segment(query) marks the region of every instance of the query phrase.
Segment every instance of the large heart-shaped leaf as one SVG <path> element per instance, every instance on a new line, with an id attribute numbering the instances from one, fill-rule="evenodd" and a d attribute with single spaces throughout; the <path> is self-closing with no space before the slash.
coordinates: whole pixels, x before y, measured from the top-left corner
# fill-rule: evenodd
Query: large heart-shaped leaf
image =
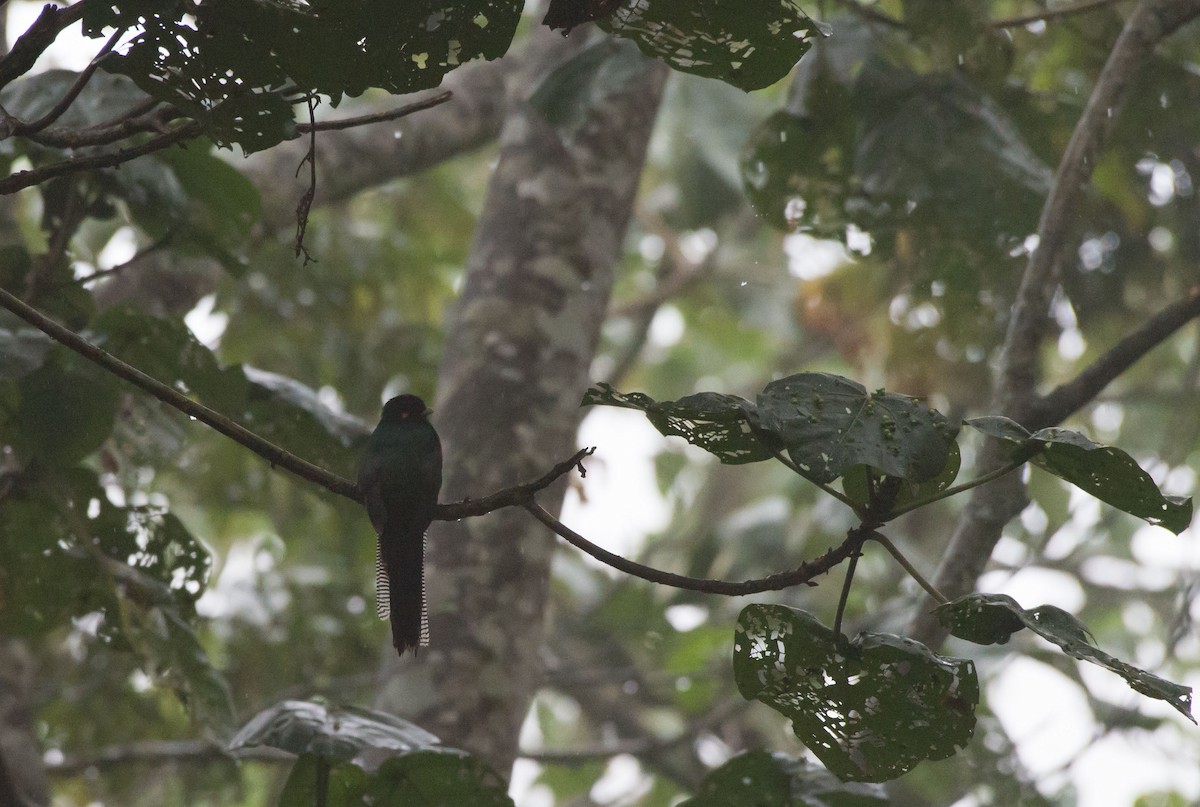
<path id="1" fill-rule="evenodd" d="M 855 465 L 868 465 L 889 476 L 919 482 L 936 478 L 945 468 L 955 436 L 945 417 L 916 398 L 880 390 L 869 393 L 862 385 L 840 376 L 822 373 L 802 373 L 770 382 L 758 396 L 757 417 L 762 428 L 781 438 L 790 458 L 809 477 L 823 484 L 834 480 Z"/>
<path id="2" fill-rule="evenodd" d="M 778 605 L 749 605 L 739 615 L 734 653 L 734 678 L 743 697 L 761 701 L 793 720 L 793 732 L 841 780 L 883 782 L 906 773 L 922 760 L 949 758 L 972 737 L 980 689 L 972 661 L 941 657 L 919 643 L 891 634 L 863 633 L 850 642 L 824 626 L 807 613 Z"/>

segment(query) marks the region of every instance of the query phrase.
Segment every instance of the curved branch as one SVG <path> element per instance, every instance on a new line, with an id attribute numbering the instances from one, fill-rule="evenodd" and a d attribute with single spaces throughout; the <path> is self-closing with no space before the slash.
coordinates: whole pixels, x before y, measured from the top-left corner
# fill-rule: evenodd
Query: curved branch
<path id="1" fill-rule="evenodd" d="M 64 95 L 46 114 L 34 121 L 17 123 L 13 131 L 13 135 L 22 136 L 38 132 L 48 127 L 62 116 L 78 97 L 99 67 L 103 58 L 111 52 L 125 32 L 126 28 L 118 28 L 88 65 L 82 70 L 72 85 Z"/>
<path id="2" fill-rule="evenodd" d="M 1028 423 L 1022 425 L 1032 430 L 1058 423 L 1093 399 L 1110 383 L 1141 358 L 1193 319 L 1200 317 L 1200 287 L 1194 287 L 1187 296 L 1168 305 L 1135 330 L 1127 335 L 1070 381 L 1064 383 L 1048 393 L 1035 404 Z"/>
<path id="3" fill-rule="evenodd" d="M 273 466 L 278 465 L 307 480 L 320 485 L 335 493 L 360 502 L 357 485 L 300 458 L 251 432 L 225 416 L 192 400 L 148 375 L 104 351 L 20 300 L 4 289 L 0 288 L 0 305 L 83 357 L 150 394 L 161 401 L 196 419 L 248 448 L 266 459 Z"/>
<path id="4" fill-rule="evenodd" d="M 204 126 L 194 119 L 174 129 L 137 145 L 104 153 L 70 158 L 36 168 L 15 173 L 0 181 L 0 194 L 7 194 L 40 184 L 54 178 L 97 168 L 113 167 L 164 149 L 181 142 L 200 136 L 203 132 Z"/>
<path id="5" fill-rule="evenodd" d="M 297 124 L 296 130 L 302 134 L 314 131 L 336 131 L 398 119 L 422 110 L 428 109 L 449 101 L 453 96 L 452 91 L 446 90 L 436 95 L 393 109 L 382 112 L 347 118 L 331 120 L 308 124 L 302 123 Z"/>
<path id="6" fill-rule="evenodd" d="M 795 569 L 761 578 L 738 582 L 696 578 L 663 571 L 630 560 L 597 546 L 566 526 L 535 502 L 529 501 L 522 505 L 532 516 L 577 548 L 601 562 L 624 573 L 655 583 L 682 589 L 727 596 L 741 596 L 789 588 L 802 584 L 811 585 L 814 578 L 827 572 L 856 552 L 865 538 L 863 533 L 873 528 L 864 526 L 850 530 L 843 542 L 812 561 L 803 563 Z"/>
<path id="7" fill-rule="evenodd" d="M 1114 4 L 1120 0 L 1081 0 L 1080 2 L 1048 9 L 1033 13 L 994 21 L 989 24 L 994 28 L 1007 28 L 1024 26 L 1031 23 L 1069 16 L 1090 11 L 1102 7 Z"/>
<path id="8" fill-rule="evenodd" d="M 227 417 L 192 400 L 143 372 L 104 351 L 17 298 L 0 287 L 0 305 L 68 348 L 168 405 L 214 429 L 266 459 L 271 465 L 281 467 L 336 494 L 361 503 L 360 491 L 355 483 L 306 461 L 257 435 Z M 583 473 L 582 460 L 594 452 L 595 448 L 585 448 L 553 468 L 537 480 L 505 489 L 479 500 L 467 500 L 438 506 L 434 519 L 449 521 L 480 515 L 505 507 L 521 505 L 533 501 L 531 497 L 576 467 Z"/>

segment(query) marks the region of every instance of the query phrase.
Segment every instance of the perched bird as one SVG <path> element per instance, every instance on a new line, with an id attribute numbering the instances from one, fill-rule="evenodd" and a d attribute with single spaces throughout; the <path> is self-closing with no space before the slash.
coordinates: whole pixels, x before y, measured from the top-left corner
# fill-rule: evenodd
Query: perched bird
<path id="1" fill-rule="evenodd" d="M 426 531 L 432 521 L 442 480 L 442 455 L 439 437 L 427 417 L 430 413 L 423 400 L 414 395 L 404 394 L 391 399 L 385 404 L 380 422 L 367 441 L 359 465 L 357 482 L 371 522 L 377 534 L 376 607 L 379 618 L 391 620 L 393 643 L 398 653 L 428 645 L 429 637 L 424 582 L 424 552 Z"/>

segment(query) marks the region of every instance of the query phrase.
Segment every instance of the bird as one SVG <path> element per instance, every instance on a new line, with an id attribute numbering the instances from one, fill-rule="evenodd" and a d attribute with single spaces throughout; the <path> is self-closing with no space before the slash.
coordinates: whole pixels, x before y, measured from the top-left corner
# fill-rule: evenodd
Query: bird
<path id="1" fill-rule="evenodd" d="M 376 612 L 380 619 L 390 619 L 393 644 L 399 656 L 429 645 L 428 617 L 424 583 L 425 534 L 433 518 L 442 481 L 442 451 L 439 436 L 427 417 L 432 413 L 422 399 L 412 394 L 403 394 L 386 401 L 379 423 L 367 440 L 360 458 L 357 476 L 359 491 L 376 535 Z"/>

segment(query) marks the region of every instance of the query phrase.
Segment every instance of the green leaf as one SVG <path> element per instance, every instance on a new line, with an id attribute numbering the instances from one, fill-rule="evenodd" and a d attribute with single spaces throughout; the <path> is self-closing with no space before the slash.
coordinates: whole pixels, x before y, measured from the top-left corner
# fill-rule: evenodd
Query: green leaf
<path id="1" fill-rule="evenodd" d="M 1006 642 L 1008 637 L 998 638 L 1004 630 L 1009 634 L 1026 626 L 1075 658 L 1101 666 L 1123 677 L 1135 691 L 1152 698 L 1165 701 L 1190 720 L 1196 722 L 1191 713 L 1192 688 L 1171 682 L 1119 660 L 1096 648 L 1090 631 L 1073 615 L 1056 606 L 1046 605 L 1026 610 L 1010 597 L 996 594 L 971 594 L 939 607 L 936 611 L 939 620 L 952 630 L 953 634 L 969 641 L 985 644 Z"/>
<path id="2" fill-rule="evenodd" d="M 758 417 L 761 428 L 780 437 L 792 461 L 809 477 L 823 484 L 834 480 L 855 465 L 869 465 L 887 475 L 916 482 L 932 480 L 945 470 L 955 436 L 944 416 L 914 398 L 880 390 L 870 394 L 862 385 L 843 377 L 824 373 L 802 373 L 771 382 L 758 397 Z"/>
<path id="3" fill-rule="evenodd" d="M 1124 450 L 1095 443 L 1078 432 L 1055 427 L 1037 431 L 1031 439 L 1043 447 L 1043 451 L 1032 459 L 1034 464 L 1071 483 L 1099 499 L 1123 511 L 1178 534 L 1187 529 L 1191 521 L 1193 507 L 1191 497 L 1164 496 L 1149 475 Z"/>
<path id="4" fill-rule="evenodd" d="M 0 365 L 0 378 L 16 379 L 41 366 L 54 343 L 40 331 L 27 328 L 14 331 L 0 328 L 0 355 L 5 359 Z"/>
<path id="5" fill-rule="evenodd" d="M 351 763 L 331 765 L 329 760 L 316 754 L 307 753 L 300 756 L 293 766 L 279 796 L 278 805 L 315 805 L 322 804 L 326 807 L 362 807 L 368 803 L 364 799 L 367 787 L 368 774 L 361 768 Z M 318 789 L 325 791 L 318 797 Z"/>
<path id="6" fill-rule="evenodd" d="M 705 776 L 695 797 L 682 803 L 679 807 L 790 807 L 882 807 L 890 802 L 880 786 L 873 784 L 840 782 L 826 771 L 809 764 L 802 759 L 794 759 L 760 750 L 740 754 Z"/>
<path id="7" fill-rule="evenodd" d="M 865 633 L 850 641 L 832 632 L 807 613 L 777 605 L 749 605 L 739 615 L 734 652 L 734 676 L 740 692 L 746 699 L 757 699 L 792 719 L 795 735 L 842 781 L 884 782 L 904 774 L 924 759 L 946 759 L 967 743 L 973 733 L 979 688 L 972 661 L 938 656 L 919 643 L 893 635 Z"/>
<path id="8" fill-rule="evenodd" d="M 108 71 L 129 76 L 146 92 L 206 123 L 208 135 L 220 146 L 239 145 L 247 154 L 297 136 L 291 102 L 308 92 L 329 96 L 336 105 L 343 95 L 359 95 L 372 86 L 400 94 L 436 86 L 451 69 L 474 58 L 497 58 L 508 49 L 523 7 L 521 0 L 489 0 L 464 5 L 418 0 L 398 4 L 385 0 L 355 0 L 302 4 L 278 0 L 210 0 L 196 9 L 179 2 L 102 4 L 88 7 L 84 20 L 85 32 L 97 37 L 105 26 L 140 27 L 140 33 L 122 53 L 113 53 L 103 64 Z"/>
<path id="9" fill-rule="evenodd" d="M 367 749 L 385 749 L 397 753 L 427 748 L 440 742 L 436 737 L 413 723 L 383 712 L 357 707 L 332 707 L 308 701 L 286 700 L 261 711 L 241 728 L 229 743 L 231 751 L 246 747 L 268 746 L 299 755 L 313 754 L 329 760 L 351 760 Z"/>
<path id="10" fill-rule="evenodd" d="M 82 129 L 107 123 L 146 99 L 147 95 L 129 77 L 97 72 L 90 78 L 74 101 L 53 125 L 57 128 L 72 130 Z M 54 69 L 22 77 L 0 91 L 0 103 L 9 113 L 26 121 L 34 121 L 47 113 L 61 100 L 80 75 L 75 71 Z"/>
<path id="11" fill-rule="evenodd" d="M 816 23 L 789 0 L 743 0 L 735 4 L 714 0 L 648 0 L 632 4 L 623 4 L 608 18 L 597 23 L 616 36 L 632 39 L 647 56 L 660 59 L 678 71 L 721 80 L 747 91 L 768 86 L 782 79 L 810 47 L 813 37 L 819 33 Z"/>
<path id="12" fill-rule="evenodd" d="M 507 796 L 507 783 L 482 761 L 463 752 L 450 749 L 424 749 L 385 760 L 367 786 L 368 803 L 375 805 L 394 804 L 415 807 L 442 807 L 446 805 L 470 805 L 474 807 L 513 807 L 513 801 Z"/>
<path id="13" fill-rule="evenodd" d="M 1045 428 L 1031 435 L 1018 424 L 1006 418 L 995 416 L 965 421 L 968 425 L 1008 444 L 1010 456 L 1017 458 L 1027 454 L 1033 464 L 1076 486 L 1108 504 L 1157 526 L 1161 526 L 1179 535 L 1191 522 L 1193 507 L 1191 498 L 1164 495 L 1151 478 L 1128 453 L 1118 448 L 1095 443 L 1079 432 L 1058 428 Z"/>
<path id="14" fill-rule="evenodd" d="M 1012 611 L 1016 604 L 1008 595 L 988 594 L 971 594 L 939 606 L 934 612 L 938 619 L 956 637 L 981 645 L 1004 644 L 1008 642 L 1012 634 L 1024 628 L 1026 624 Z"/>
<path id="15" fill-rule="evenodd" d="M 876 490 L 886 489 L 888 480 L 897 481 L 894 497 L 889 504 L 890 511 L 926 498 L 949 488 L 957 477 L 961 464 L 961 454 L 957 444 L 952 442 L 947 463 L 940 474 L 933 479 L 923 482 L 911 482 L 884 476 L 880 480 L 878 470 L 864 465 L 853 466 L 844 473 L 842 479 L 842 487 L 848 498 L 861 508 L 865 508 L 871 504 L 870 488 L 872 476 L 876 478 Z"/>
<path id="16" fill-rule="evenodd" d="M 687 396 L 677 401 L 658 402 L 642 393 L 619 393 L 607 384 L 601 383 L 586 392 L 580 406 L 603 405 L 634 409 L 644 412 L 652 424 L 665 436 L 679 436 L 717 456 L 724 464 L 742 464 L 770 459 L 772 455 L 762 444 L 753 432 L 748 418 L 754 406 L 738 396 L 707 392 Z"/>
<path id="17" fill-rule="evenodd" d="M 48 466 L 70 467 L 98 449 L 111 434 L 119 400 L 119 387 L 115 377 L 61 348 L 55 350 L 46 363 L 19 379 L 17 386 L 20 398 L 19 407 L 7 423 L 0 426 L 0 438 L 17 449 L 26 462 L 35 461 Z"/>

